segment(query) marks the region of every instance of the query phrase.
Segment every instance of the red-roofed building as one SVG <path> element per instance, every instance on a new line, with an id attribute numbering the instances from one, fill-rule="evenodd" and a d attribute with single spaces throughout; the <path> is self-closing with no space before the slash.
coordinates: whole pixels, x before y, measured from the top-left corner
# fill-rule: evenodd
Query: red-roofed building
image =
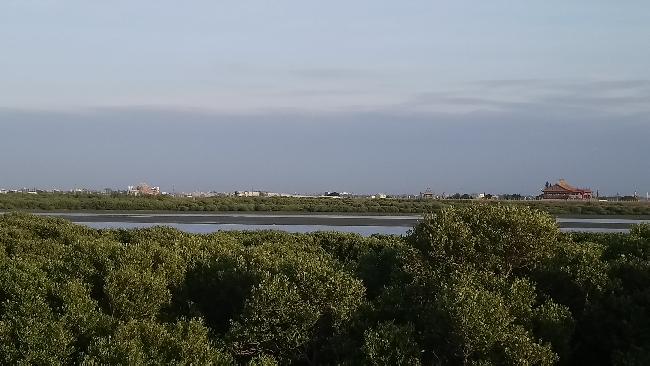
<path id="1" fill-rule="evenodd" d="M 572 200 L 588 200 L 592 198 L 592 192 L 590 189 L 578 188 L 574 187 L 567 183 L 564 179 L 560 179 L 559 182 L 552 185 L 547 185 L 545 189 L 542 190 L 542 199 Z"/>

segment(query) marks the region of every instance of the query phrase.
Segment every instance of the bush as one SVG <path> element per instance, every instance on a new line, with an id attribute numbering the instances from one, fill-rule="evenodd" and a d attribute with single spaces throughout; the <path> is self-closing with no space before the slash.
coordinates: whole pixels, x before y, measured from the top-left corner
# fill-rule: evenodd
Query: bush
<path id="1" fill-rule="evenodd" d="M 487 204 L 447 207 L 429 216 L 405 237 L 378 235 L 370 237 L 342 233 L 222 232 L 196 236 L 165 227 L 131 230 L 94 230 L 62 220 L 21 214 L 0 215 L 0 364 L 234 364 L 247 365 L 304 364 L 540 364 L 644 364 L 650 351 L 650 241 L 648 225 L 637 226 L 628 234 L 560 233 L 552 216 L 525 206 Z M 368 209 L 389 210 L 396 206 L 384 202 L 368 204 Z M 142 201 L 153 205 L 170 201 L 156 198 Z"/>

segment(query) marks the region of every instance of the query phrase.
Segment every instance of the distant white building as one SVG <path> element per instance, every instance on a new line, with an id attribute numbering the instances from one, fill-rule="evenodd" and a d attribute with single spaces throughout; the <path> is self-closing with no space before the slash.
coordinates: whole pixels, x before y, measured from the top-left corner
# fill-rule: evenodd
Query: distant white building
<path id="1" fill-rule="evenodd" d="M 4 189 L 0 189 L 0 194 L 7 194 L 8 192 L 8 191 Z"/>
<path id="2" fill-rule="evenodd" d="M 487 193 L 478 193 L 480 194 L 476 194 L 475 198 L 478 199 L 497 200 L 500 198 L 498 197 L 500 196 Z"/>
<path id="3" fill-rule="evenodd" d="M 127 194 L 136 196 L 141 195 L 159 195 L 161 194 L 160 189 L 159 187 L 152 187 L 145 183 L 142 183 L 136 186 L 128 186 L 127 193 Z"/>
<path id="4" fill-rule="evenodd" d="M 258 191 L 236 191 L 235 194 L 236 196 L 241 197 L 259 197 L 263 195 L 262 192 Z"/>

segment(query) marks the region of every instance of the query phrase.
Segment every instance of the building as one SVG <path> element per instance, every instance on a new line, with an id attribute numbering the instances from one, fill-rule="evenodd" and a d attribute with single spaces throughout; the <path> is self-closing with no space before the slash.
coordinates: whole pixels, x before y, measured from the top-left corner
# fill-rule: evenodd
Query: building
<path id="1" fill-rule="evenodd" d="M 328 191 L 321 195 L 321 197 L 340 198 L 348 198 L 352 196 L 352 194 L 347 192 L 342 192 Z"/>
<path id="2" fill-rule="evenodd" d="M 142 183 L 136 186 L 128 186 L 127 194 L 136 196 L 141 195 L 159 195 L 161 194 L 160 189 L 159 187 L 152 187 L 145 183 Z"/>
<path id="3" fill-rule="evenodd" d="M 486 192 L 482 193 L 477 193 L 470 195 L 473 197 L 471 198 L 482 200 L 498 200 L 500 196 L 489 193 L 484 193 Z"/>
<path id="4" fill-rule="evenodd" d="M 235 191 L 235 196 L 240 197 L 258 197 L 263 196 L 263 193 L 259 191 Z"/>
<path id="5" fill-rule="evenodd" d="M 590 189 L 578 188 L 574 187 L 567 183 L 564 179 L 560 179 L 557 183 L 551 185 L 547 181 L 546 187 L 542 191 L 542 199 L 570 200 L 588 200 L 592 198 L 592 192 Z"/>
<path id="6" fill-rule="evenodd" d="M 439 198 L 434 195 L 434 194 L 430 189 L 426 189 L 425 192 L 420 192 L 420 198 L 423 199 L 434 199 Z"/>

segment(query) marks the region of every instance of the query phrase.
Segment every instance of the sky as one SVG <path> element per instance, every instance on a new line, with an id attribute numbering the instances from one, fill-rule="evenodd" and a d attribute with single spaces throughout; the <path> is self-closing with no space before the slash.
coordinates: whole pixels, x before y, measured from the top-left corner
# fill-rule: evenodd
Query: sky
<path id="1" fill-rule="evenodd" d="M 436 192 L 538 193 L 546 181 L 561 179 L 608 194 L 650 191 L 650 2 L 640 0 L 506 1 L 365 1 L 217 1 L 197 0 L 186 2 L 155 0 L 97 2 L 65 0 L 7 0 L 0 3 L 0 187 L 119 188 L 144 181 L 167 190 L 218 190 L 256 189 L 286 192 L 346 191 L 360 193 L 416 193 L 428 188 Z"/>

